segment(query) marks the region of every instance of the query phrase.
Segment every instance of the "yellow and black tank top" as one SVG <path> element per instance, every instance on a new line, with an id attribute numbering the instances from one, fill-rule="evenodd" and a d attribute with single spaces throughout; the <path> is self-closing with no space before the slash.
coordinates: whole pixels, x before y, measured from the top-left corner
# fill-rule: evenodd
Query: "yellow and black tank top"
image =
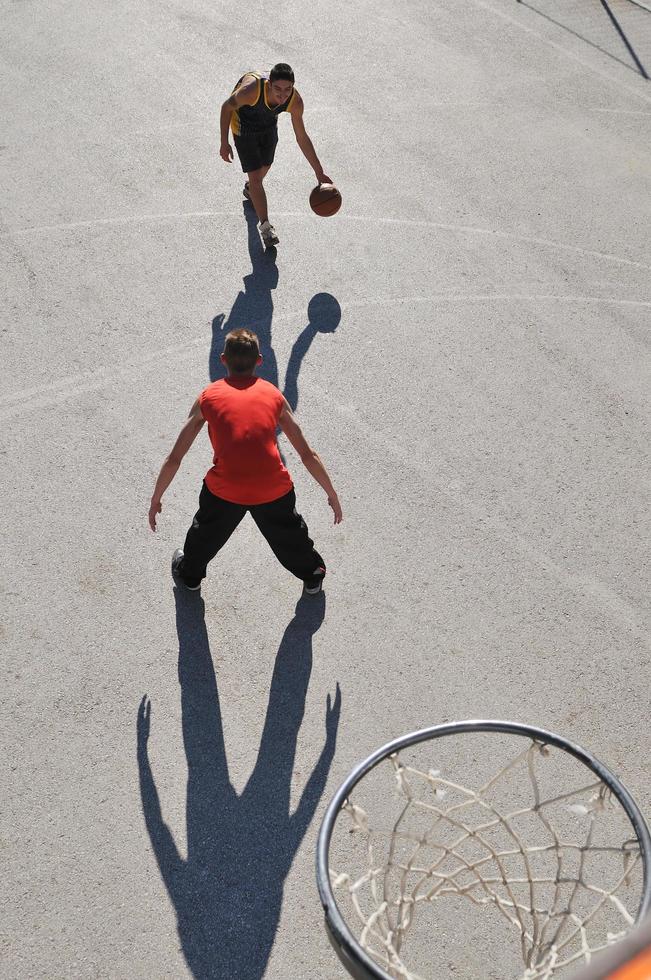
<path id="1" fill-rule="evenodd" d="M 269 131 L 277 127 L 277 118 L 279 114 L 290 109 L 295 96 L 295 91 L 293 90 L 288 100 L 276 106 L 271 106 L 267 101 L 267 86 L 269 78 L 268 74 L 253 72 L 247 72 L 237 82 L 233 91 L 237 90 L 245 77 L 252 76 L 257 79 L 257 95 L 255 103 L 251 105 L 245 105 L 233 111 L 231 119 L 231 129 L 234 135 L 246 136 Z"/>

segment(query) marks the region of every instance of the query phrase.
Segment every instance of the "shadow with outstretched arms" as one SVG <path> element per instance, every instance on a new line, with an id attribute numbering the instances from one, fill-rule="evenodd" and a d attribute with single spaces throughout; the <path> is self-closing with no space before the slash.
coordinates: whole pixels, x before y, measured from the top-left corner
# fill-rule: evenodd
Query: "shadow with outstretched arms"
<path id="1" fill-rule="evenodd" d="M 325 595 L 301 598 L 283 636 L 276 658 L 265 721 L 256 764 L 242 793 L 238 795 L 229 777 L 217 685 L 204 618 L 203 599 L 175 589 L 184 746 L 188 769 L 187 798 L 187 858 L 183 858 L 163 815 L 148 752 L 152 708 L 146 695 L 139 706 L 137 726 L 137 752 L 142 804 L 146 826 L 160 872 L 177 914 L 178 931 L 187 964 L 195 980 L 260 980 L 265 971 L 279 921 L 285 880 L 322 795 L 335 750 L 341 703 L 339 685 L 333 702 L 327 697 L 324 745 L 293 814 L 290 810 L 290 792 L 298 733 L 301 726 L 312 665 L 312 640 L 325 615 Z"/>
<path id="2" fill-rule="evenodd" d="M 283 393 L 293 411 L 298 407 L 298 377 L 302 362 L 310 347 L 317 333 L 333 333 L 337 328 L 341 319 L 341 306 L 335 297 L 328 293 L 323 292 L 314 295 L 308 305 L 308 324 L 301 332 L 293 345 L 288 362 Z"/>
<path id="3" fill-rule="evenodd" d="M 257 372 L 260 376 L 278 387 L 278 371 L 275 354 L 272 345 L 273 291 L 278 286 L 279 275 L 276 263 L 276 248 L 263 248 L 257 226 L 257 217 L 251 204 L 247 201 L 242 205 L 247 225 L 248 247 L 252 271 L 243 278 L 244 290 L 239 292 L 227 317 L 222 312 L 212 320 L 212 339 L 209 357 L 209 377 L 212 382 L 225 376 L 226 372 L 220 360 L 226 334 L 235 329 L 244 328 L 250 329 L 258 335 L 263 362 Z"/>

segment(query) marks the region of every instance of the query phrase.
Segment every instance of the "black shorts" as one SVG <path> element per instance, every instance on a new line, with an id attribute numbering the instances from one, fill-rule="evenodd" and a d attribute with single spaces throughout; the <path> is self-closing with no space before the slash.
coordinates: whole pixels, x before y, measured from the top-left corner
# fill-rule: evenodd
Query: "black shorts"
<path id="1" fill-rule="evenodd" d="M 274 159 L 275 151 L 278 140 L 277 128 L 274 127 L 263 132 L 244 135 L 234 135 L 234 142 L 243 172 L 248 173 L 272 164 Z"/>

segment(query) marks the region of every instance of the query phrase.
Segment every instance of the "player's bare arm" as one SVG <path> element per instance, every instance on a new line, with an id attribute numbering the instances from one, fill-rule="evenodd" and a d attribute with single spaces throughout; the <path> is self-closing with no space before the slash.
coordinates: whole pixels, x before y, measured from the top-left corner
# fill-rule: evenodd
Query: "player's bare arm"
<path id="1" fill-rule="evenodd" d="M 343 517 L 340 503 L 324 464 L 318 455 L 310 446 L 304 436 L 301 429 L 294 416 L 288 403 L 285 399 L 279 420 L 279 426 L 299 455 L 303 464 L 314 479 L 326 492 L 329 505 L 333 511 L 335 524 L 341 523 Z"/>
<path id="2" fill-rule="evenodd" d="M 258 89 L 258 79 L 252 75 L 246 75 L 239 86 L 222 105 L 220 116 L 220 133 L 221 137 L 220 150 L 220 155 L 225 162 L 232 162 L 233 156 L 233 151 L 229 141 L 229 131 L 232 113 L 243 105 L 252 105 L 256 101 Z"/>
<path id="3" fill-rule="evenodd" d="M 302 98 L 296 89 L 294 89 L 294 99 L 288 110 L 291 116 L 293 128 L 297 142 L 306 159 L 314 171 L 318 183 L 332 183 L 331 179 L 325 174 L 310 138 L 306 132 L 303 119 L 304 105 Z"/>
<path id="4" fill-rule="evenodd" d="M 184 457 L 192 445 L 196 437 L 205 423 L 198 400 L 196 400 L 185 423 L 182 428 L 170 453 L 164 462 L 159 473 L 151 500 L 148 517 L 151 530 L 156 531 L 156 517 L 162 510 L 162 497 L 175 476 Z"/>

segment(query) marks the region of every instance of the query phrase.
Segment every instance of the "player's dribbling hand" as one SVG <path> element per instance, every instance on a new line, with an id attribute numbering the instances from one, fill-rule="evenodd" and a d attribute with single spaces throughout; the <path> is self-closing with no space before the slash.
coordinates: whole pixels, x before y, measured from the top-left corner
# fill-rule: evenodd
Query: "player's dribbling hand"
<path id="1" fill-rule="evenodd" d="M 156 515 L 162 512 L 162 505 L 161 501 L 154 501 L 153 498 L 150 505 L 148 517 L 149 525 L 152 531 L 156 531 Z"/>
<path id="2" fill-rule="evenodd" d="M 341 523 L 343 516 L 341 506 L 339 502 L 338 497 L 336 495 L 332 497 L 328 497 L 328 503 L 333 511 L 334 515 L 334 525 Z"/>
<path id="3" fill-rule="evenodd" d="M 229 143 L 225 143 L 220 146 L 220 155 L 223 160 L 228 163 L 232 162 L 233 156 L 233 152 L 232 148 Z"/>
<path id="4" fill-rule="evenodd" d="M 323 173 L 317 177 L 318 185 L 325 184 L 332 184 L 333 182 L 330 177 Z"/>

